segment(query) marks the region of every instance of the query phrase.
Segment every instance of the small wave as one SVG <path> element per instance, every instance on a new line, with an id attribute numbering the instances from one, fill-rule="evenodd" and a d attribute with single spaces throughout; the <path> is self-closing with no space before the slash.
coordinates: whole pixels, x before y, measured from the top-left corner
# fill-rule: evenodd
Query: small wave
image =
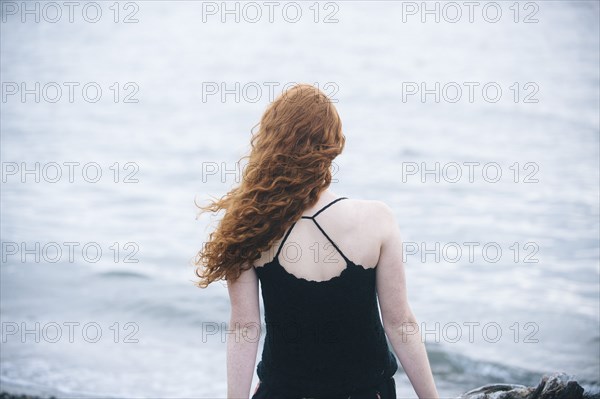
<path id="1" fill-rule="evenodd" d="M 486 384 L 497 383 L 518 384 L 528 386 L 536 386 L 543 373 L 511 366 L 498 362 L 474 359 L 459 353 L 449 352 L 438 346 L 435 346 L 428 350 L 430 360 L 438 378 L 453 380 L 456 384 L 458 378 L 462 386 L 478 386 Z"/>
<path id="2" fill-rule="evenodd" d="M 98 273 L 99 276 L 105 278 L 130 278 L 149 279 L 149 277 L 143 274 L 135 272 L 127 271 L 108 271 L 104 272 Z"/>

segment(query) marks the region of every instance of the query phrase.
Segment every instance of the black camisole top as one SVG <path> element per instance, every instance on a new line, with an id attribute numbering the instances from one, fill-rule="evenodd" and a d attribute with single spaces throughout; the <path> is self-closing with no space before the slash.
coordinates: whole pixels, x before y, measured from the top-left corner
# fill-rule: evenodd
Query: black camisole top
<path id="1" fill-rule="evenodd" d="M 301 216 L 306 219 L 310 218 L 345 261 L 347 266 L 340 275 L 324 281 L 312 281 L 297 277 L 289 272 L 280 264 L 279 254 L 296 222 L 292 224 L 281 242 L 273 260 L 256 269 L 262 293 L 266 331 L 262 355 L 256 369 L 259 379 L 273 392 L 283 397 L 314 398 L 330 398 L 339 395 L 349 395 L 353 392 L 376 385 L 393 376 L 398 368 L 395 356 L 389 349 L 380 317 L 376 294 L 375 268 L 365 268 L 350 261 L 321 227 L 316 217 L 330 206 L 347 197 L 340 197 L 326 205 L 312 216 Z"/>

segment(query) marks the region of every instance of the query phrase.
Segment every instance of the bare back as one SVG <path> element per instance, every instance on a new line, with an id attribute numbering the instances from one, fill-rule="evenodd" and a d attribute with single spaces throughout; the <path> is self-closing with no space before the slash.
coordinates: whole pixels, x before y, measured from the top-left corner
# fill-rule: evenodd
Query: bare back
<path id="1" fill-rule="evenodd" d="M 341 198 L 326 190 L 314 206 L 304 211 L 301 217 L 269 250 L 264 252 L 259 260 L 255 263 L 255 267 L 262 267 L 272 262 L 283 240 L 285 240 L 278 257 L 280 265 L 290 274 L 298 278 L 319 282 L 329 280 L 340 275 L 347 266 L 346 259 L 366 269 L 376 267 L 379 259 L 383 233 L 378 229 L 380 213 L 379 201 L 348 199 L 334 201 Z"/>

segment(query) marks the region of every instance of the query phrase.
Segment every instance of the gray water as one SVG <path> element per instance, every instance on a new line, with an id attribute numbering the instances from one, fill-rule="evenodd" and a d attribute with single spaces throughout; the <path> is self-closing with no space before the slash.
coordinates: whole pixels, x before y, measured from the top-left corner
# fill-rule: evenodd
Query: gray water
<path id="1" fill-rule="evenodd" d="M 293 5 L 278 3 L 271 24 L 266 5 L 255 2 L 263 17 L 254 24 L 255 10 L 239 4 L 239 23 L 228 13 L 221 22 L 221 3 L 142 1 L 118 4 L 118 23 L 113 2 L 96 2 L 103 14 L 92 24 L 81 15 L 87 2 L 74 9 L 72 24 L 66 6 L 56 2 L 63 13 L 56 23 L 56 9 L 39 2 L 40 22 L 26 13 L 22 22 L 21 4 L 2 1 L 0 81 L 2 81 L 1 124 L 2 181 L 1 212 L 2 266 L 0 266 L 2 349 L 0 354 L 0 389 L 62 396 L 183 397 L 226 397 L 225 324 L 230 302 L 223 284 L 215 283 L 206 290 L 195 289 L 191 260 L 218 219 L 205 215 L 197 219 L 194 201 L 223 195 L 236 184 L 235 162 L 249 150 L 250 131 L 269 102 L 269 87 L 279 94 L 287 82 L 315 83 L 334 99 L 344 124 L 346 150 L 335 161 L 333 191 L 344 197 L 382 200 L 394 209 L 404 238 L 409 301 L 425 335 L 427 349 L 441 397 L 452 397 L 474 387 L 497 382 L 535 385 L 543 374 L 560 370 L 572 375 L 587 388 L 598 390 L 600 347 L 599 333 L 599 2 L 497 2 L 502 14 L 495 23 L 495 7 L 480 2 L 470 23 L 467 6 L 461 6 L 462 19 L 446 3 L 438 3 L 440 17 L 412 13 L 422 3 L 364 1 L 301 3 L 299 22 L 295 18 Z M 398 397 L 416 397 L 402 369 L 397 373 Z M 408 93 L 423 82 L 430 91 L 439 81 L 441 100 Z M 224 84 L 234 90 L 238 81 L 241 94 L 223 98 L 206 91 Z M 39 103 L 31 93 L 21 97 L 21 82 L 33 91 L 40 81 Z M 103 96 L 91 103 L 95 87 L 101 87 Z M 68 82 L 75 82 L 73 102 L 69 101 Z M 69 181 L 69 162 L 75 162 L 73 182 Z M 95 8 L 89 5 L 86 18 L 93 21 Z M 92 82 L 85 99 L 81 87 Z M 468 85 L 474 87 L 473 101 L 468 98 Z M 463 96 L 454 103 L 457 84 Z M 57 84 L 63 95 L 55 102 Z"/>

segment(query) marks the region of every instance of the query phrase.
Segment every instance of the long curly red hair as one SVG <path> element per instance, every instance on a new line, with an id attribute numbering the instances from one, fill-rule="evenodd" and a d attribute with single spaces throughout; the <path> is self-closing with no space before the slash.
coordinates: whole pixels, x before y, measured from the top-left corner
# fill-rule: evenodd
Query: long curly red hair
<path id="1" fill-rule="evenodd" d="M 196 276 L 201 279 L 194 284 L 203 289 L 216 280 L 234 281 L 246 270 L 253 266 L 254 262 L 280 238 L 291 224 L 299 219 L 304 210 L 315 205 L 321 192 L 331 184 L 331 162 L 343 151 L 345 143 L 341 120 L 331 100 L 319 88 L 306 84 L 299 84 L 287 90 L 268 106 L 261 118 L 259 128 L 250 141 L 251 152 L 240 160 L 248 159 L 240 184 L 221 198 L 205 206 L 198 206 L 201 212 L 226 210 L 224 216 L 196 256 Z"/>

